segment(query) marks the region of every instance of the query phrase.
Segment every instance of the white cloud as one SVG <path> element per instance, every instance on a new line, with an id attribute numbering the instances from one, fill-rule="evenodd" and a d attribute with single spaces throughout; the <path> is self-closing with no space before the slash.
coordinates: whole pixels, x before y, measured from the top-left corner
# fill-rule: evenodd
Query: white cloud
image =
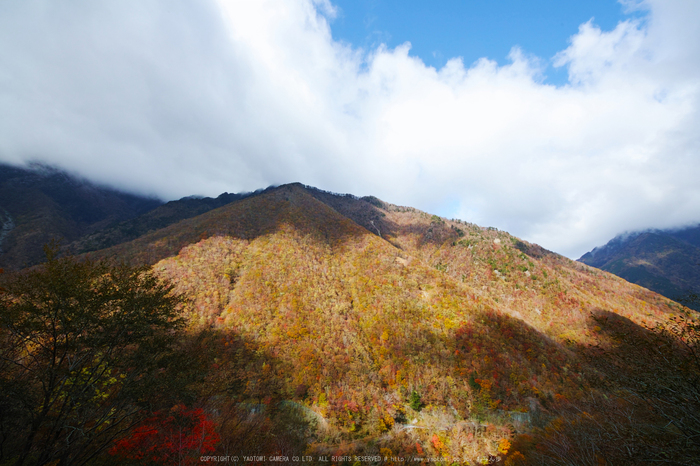
<path id="1" fill-rule="evenodd" d="M 570 84 L 560 87 L 543 84 L 541 60 L 514 48 L 509 65 L 501 66 L 485 58 L 467 66 L 457 57 L 437 71 L 410 55 L 410 45 L 361 51 L 332 41 L 328 19 L 337 13 L 328 0 L 282 0 L 195 2 L 155 0 L 143 1 L 54 3 L 47 0 L 5 1 L 0 6 L 0 157 L 5 161 L 45 160 L 102 182 L 168 197 L 255 189 L 269 184 L 299 181 L 335 191 L 376 195 L 387 200 L 498 227 L 574 258 L 624 230 L 671 226 L 700 221 L 700 139 L 697 130 L 700 120 L 700 4 L 691 0 L 651 0 L 629 3 L 629 7 L 649 11 L 643 20 L 621 22 L 612 31 L 601 31 L 593 22 L 584 23 L 553 61 L 569 70 Z"/>

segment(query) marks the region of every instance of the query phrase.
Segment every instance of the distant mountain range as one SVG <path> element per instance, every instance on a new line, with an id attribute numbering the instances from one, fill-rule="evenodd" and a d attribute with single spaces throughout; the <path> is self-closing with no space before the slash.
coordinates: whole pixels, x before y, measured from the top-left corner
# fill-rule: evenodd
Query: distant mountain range
<path id="1" fill-rule="evenodd" d="M 0 232 L 0 267 L 19 268 L 41 262 L 43 258 L 42 246 L 54 238 L 66 243 L 145 213 L 161 205 L 161 201 L 128 194 L 101 187 L 47 166 L 36 165 L 26 168 L 0 165 Z"/>
<path id="2" fill-rule="evenodd" d="M 694 295 L 700 294 L 700 225 L 676 230 L 653 230 L 630 233 L 616 237 L 603 246 L 596 248 L 582 256 L 579 261 L 591 266 L 604 270 L 677 301 L 681 302 L 700 311 L 700 303 L 688 299 Z"/>
<path id="3" fill-rule="evenodd" d="M 0 268 L 17 269 L 37 264 L 44 261 L 43 245 L 54 239 L 58 241 L 66 252 L 77 254 L 104 248 L 134 239 L 150 231 L 159 229 L 186 218 L 196 216 L 253 193 L 233 194 L 223 193 L 218 198 L 198 197 L 189 197 L 165 203 L 160 200 L 121 192 L 114 189 L 103 187 L 51 167 L 40 165 L 20 168 L 0 163 Z"/>

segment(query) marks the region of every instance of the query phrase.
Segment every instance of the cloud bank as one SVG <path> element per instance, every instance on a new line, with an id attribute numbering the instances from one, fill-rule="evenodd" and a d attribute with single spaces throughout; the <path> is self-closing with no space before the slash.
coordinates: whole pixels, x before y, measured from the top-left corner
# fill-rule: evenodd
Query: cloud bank
<path id="1" fill-rule="evenodd" d="M 362 50 L 333 41 L 330 31 L 335 10 L 329 0 L 284 0 L 234 1 L 126 0 L 117 2 L 27 0 L 0 2 L 0 160 L 14 164 L 42 160 L 103 183 L 168 199 L 193 194 L 215 195 L 298 181 L 332 191 L 375 195 L 386 200 L 505 230 L 573 258 L 626 230 L 673 227 L 700 221 L 700 32 L 700 3 L 693 0 L 624 1 L 626 8 L 645 10 L 643 20 L 622 21 L 611 31 L 601 31 L 592 20 L 571 33 L 570 46 L 556 55 L 554 65 L 568 69 L 569 84 L 557 87 L 543 83 L 541 62 L 552 57 L 533 57 L 515 47 L 505 67 L 485 58 L 469 64 L 456 57 L 437 71 L 410 55 L 410 45 Z"/>

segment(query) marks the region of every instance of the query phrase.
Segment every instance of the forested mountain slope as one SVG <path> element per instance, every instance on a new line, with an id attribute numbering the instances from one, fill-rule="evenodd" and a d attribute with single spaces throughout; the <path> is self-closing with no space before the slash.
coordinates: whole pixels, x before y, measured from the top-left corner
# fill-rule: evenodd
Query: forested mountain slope
<path id="1" fill-rule="evenodd" d="M 36 165 L 26 168 L 0 164 L 0 268 L 17 269 L 38 264 L 44 260 L 43 245 L 52 240 L 58 240 L 65 254 L 78 254 L 105 248 L 135 239 L 147 233 L 160 229 L 184 219 L 193 217 L 257 193 L 222 194 L 216 198 L 200 197 L 189 197 L 165 203 L 159 200 L 125 193 L 93 184 L 51 167 Z"/>
<path id="2" fill-rule="evenodd" d="M 644 404 L 644 397 L 617 399 L 609 382 L 644 358 L 634 356 L 639 347 L 619 338 L 620 332 L 648 337 L 646 328 L 688 312 L 674 302 L 613 275 L 570 260 L 496 230 L 434 216 L 409 208 L 390 205 L 377 199 L 332 194 L 295 184 L 274 188 L 149 233 L 133 241 L 90 254 L 94 258 L 113 257 L 151 265 L 156 273 L 174 282 L 176 290 L 189 296 L 192 322 L 231 333 L 255 344 L 257 361 L 236 384 L 244 388 L 241 400 L 263 399 L 262 388 L 273 380 L 282 397 L 315 414 L 316 426 L 310 434 L 307 451 L 333 453 L 390 451 L 416 455 L 427 453 L 471 462 L 490 457 L 543 464 L 557 457 L 587 455 L 630 460 L 661 454 L 677 433 L 649 434 L 668 420 Z M 633 355 L 632 361 L 614 367 L 603 362 Z M 652 426 L 642 442 L 639 425 Z M 556 449 L 571 443 L 565 454 Z M 574 442 L 581 432 L 590 437 Z"/>
<path id="3" fill-rule="evenodd" d="M 250 193 L 234 194 L 224 193 L 216 198 L 200 197 L 188 197 L 165 203 L 135 218 L 124 221 L 118 223 L 84 236 L 68 245 L 66 249 L 72 253 L 77 254 L 102 249 L 133 240 L 147 233 L 160 229 L 184 219 L 193 217 L 254 194 Z"/>
<path id="4" fill-rule="evenodd" d="M 39 165 L 23 168 L 0 164 L 0 267 L 11 268 L 20 268 L 40 262 L 45 258 L 41 247 L 53 238 L 69 242 L 118 222 L 133 218 L 158 206 L 163 202 L 154 199 L 124 193 L 98 186 L 53 168 Z"/>

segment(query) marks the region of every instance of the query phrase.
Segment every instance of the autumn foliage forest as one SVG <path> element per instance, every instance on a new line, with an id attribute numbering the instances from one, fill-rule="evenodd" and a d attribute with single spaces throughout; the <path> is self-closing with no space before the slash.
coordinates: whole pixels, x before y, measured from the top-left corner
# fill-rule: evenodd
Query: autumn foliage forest
<path id="1" fill-rule="evenodd" d="M 81 455 L 43 453 L 7 415 L 0 417 L 0 464 L 196 464 L 201 455 L 264 456 L 263 464 L 275 456 L 382 456 L 381 464 L 393 464 L 392 458 L 429 458 L 445 464 L 696 464 L 700 459 L 700 368 L 697 314 L 650 291 L 497 230 L 435 216 L 410 208 L 391 205 L 375 198 L 338 195 L 294 184 L 268 190 L 77 260 L 77 264 L 121 261 L 146 266 L 134 274 L 155 279 L 177 312 L 160 323 L 171 339 L 158 344 L 163 357 L 147 367 L 96 356 L 108 350 L 93 351 L 94 361 L 81 367 L 103 375 L 87 380 L 74 370 L 64 370 L 62 395 L 72 383 L 93 391 L 90 403 L 120 409 L 120 417 L 94 409 L 106 423 L 99 432 L 66 433 L 73 419 L 90 414 L 66 401 L 61 417 L 39 399 L 32 408 L 3 393 L 1 401 L 32 422 L 53 420 L 51 427 L 36 427 L 37 434 L 86 439 Z M 2 329 L 3 387 L 13 387 L 24 373 L 11 362 L 15 323 L 4 320 Z M 8 308 L 22 297 L 5 283 L 1 302 Z M 119 347 L 126 356 L 137 350 L 137 339 Z M 159 391 L 142 382 L 147 376 L 159 381 Z M 26 354 L 37 351 L 37 344 L 23 347 Z M 18 279 L 5 274 L 7 284 Z"/>

